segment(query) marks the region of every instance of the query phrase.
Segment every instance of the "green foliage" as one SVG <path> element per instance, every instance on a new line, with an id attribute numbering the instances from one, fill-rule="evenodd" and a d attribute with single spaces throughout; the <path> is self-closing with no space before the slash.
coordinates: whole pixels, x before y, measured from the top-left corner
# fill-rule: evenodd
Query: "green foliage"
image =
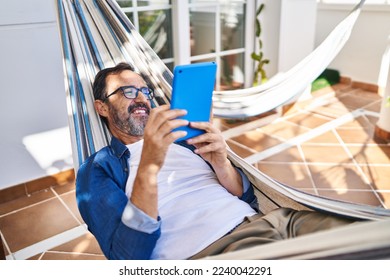
<path id="1" fill-rule="evenodd" d="M 390 97 L 387 97 L 386 104 L 387 107 L 390 107 Z"/>
<path id="2" fill-rule="evenodd" d="M 260 22 L 258 18 L 260 14 L 264 7 L 264 4 L 261 4 L 256 12 L 256 37 L 260 37 L 261 31 L 261 26 Z"/>
<path id="3" fill-rule="evenodd" d="M 265 70 L 264 67 L 266 64 L 269 64 L 270 60 L 264 58 L 264 55 L 262 51 L 263 43 L 260 37 L 261 35 L 262 30 L 261 23 L 259 19 L 259 17 L 261 13 L 264 8 L 264 4 L 262 3 L 259 7 L 256 12 L 256 26 L 255 24 L 256 32 L 255 30 L 256 37 L 258 41 L 259 47 L 259 52 L 258 54 L 254 52 L 251 54 L 251 58 L 257 63 L 254 74 L 254 82 L 257 83 L 261 83 L 262 81 L 267 79 L 267 75 Z"/>
<path id="4" fill-rule="evenodd" d="M 312 82 L 311 89 L 312 92 L 316 91 L 323 88 L 331 86 L 331 83 L 325 78 L 319 78 Z"/>
<path id="5" fill-rule="evenodd" d="M 312 82 L 311 87 L 311 91 L 315 91 L 325 87 L 331 86 L 340 82 L 340 76 L 339 71 L 332 69 L 326 69 Z"/>
<path id="6" fill-rule="evenodd" d="M 119 0 L 119 1 L 117 0 L 119 6 L 122 8 L 132 7 L 132 1 L 130 0 L 126 0 L 128 1 L 124 0 Z"/>

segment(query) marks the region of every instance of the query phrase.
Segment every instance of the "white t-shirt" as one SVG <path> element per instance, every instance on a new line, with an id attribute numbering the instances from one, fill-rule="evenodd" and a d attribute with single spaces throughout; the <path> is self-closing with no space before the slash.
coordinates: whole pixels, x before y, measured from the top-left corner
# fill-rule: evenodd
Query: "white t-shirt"
<path id="1" fill-rule="evenodd" d="M 204 160 L 190 150 L 179 145 L 173 144 L 169 147 L 164 164 L 158 175 L 158 208 L 161 219 L 161 235 L 152 254 L 152 259 L 187 259 L 223 236 L 236 226 L 243 221 L 244 217 L 256 214 L 254 210 L 245 202 L 230 194 L 219 182 L 215 174 Z M 126 188 L 126 195 L 130 197 L 134 180 L 136 175 L 142 150 L 143 140 L 127 146 L 131 155 L 129 160 L 130 172 Z"/>

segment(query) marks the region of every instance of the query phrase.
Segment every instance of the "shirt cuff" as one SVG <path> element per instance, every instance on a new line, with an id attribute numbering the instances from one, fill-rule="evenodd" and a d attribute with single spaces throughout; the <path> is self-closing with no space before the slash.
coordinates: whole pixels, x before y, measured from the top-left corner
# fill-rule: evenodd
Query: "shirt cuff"
<path id="1" fill-rule="evenodd" d="M 243 193 L 244 193 L 250 188 L 251 184 L 248 178 L 242 170 L 238 168 L 235 169 L 239 172 L 239 173 L 242 179 Z"/>
<path id="2" fill-rule="evenodd" d="M 161 224 L 160 217 L 158 217 L 158 220 L 153 219 L 135 206 L 129 200 L 123 211 L 121 220 L 126 226 L 135 230 L 143 232 L 150 234 L 154 232 L 158 229 L 160 228 Z"/>

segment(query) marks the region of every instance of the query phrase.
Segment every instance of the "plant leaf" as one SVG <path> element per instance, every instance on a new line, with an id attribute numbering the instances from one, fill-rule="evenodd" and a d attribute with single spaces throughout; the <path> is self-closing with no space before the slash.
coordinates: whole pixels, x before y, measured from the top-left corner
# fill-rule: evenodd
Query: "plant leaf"
<path id="1" fill-rule="evenodd" d="M 257 61 L 260 61 L 261 57 L 255 53 L 252 53 L 251 56 L 251 58 Z"/>
<path id="2" fill-rule="evenodd" d="M 259 37 L 261 32 L 261 28 L 259 20 L 256 20 L 256 37 Z"/>
<path id="3" fill-rule="evenodd" d="M 259 7 L 256 12 L 256 16 L 258 16 L 260 14 L 264 7 L 264 3 L 262 3 Z"/>

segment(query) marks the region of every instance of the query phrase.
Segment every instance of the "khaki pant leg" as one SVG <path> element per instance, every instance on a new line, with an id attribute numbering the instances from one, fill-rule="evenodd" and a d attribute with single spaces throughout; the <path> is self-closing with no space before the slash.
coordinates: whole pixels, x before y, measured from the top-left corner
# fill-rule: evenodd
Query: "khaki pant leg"
<path id="1" fill-rule="evenodd" d="M 267 221 L 263 219 L 261 213 L 250 217 L 246 217 L 243 223 L 241 224 L 230 233 L 218 240 L 213 243 L 197 254 L 190 258 L 193 259 L 197 259 L 209 256 L 215 255 L 247 248 L 262 244 L 264 244 L 278 240 L 281 240 L 282 238 L 277 230 Z"/>
<path id="2" fill-rule="evenodd" d="M 213 243 L 190 259 L 196 259 L 252 247 L 269 243 L 284 239 L 291 238 L 310 233 L 324 230 L 346 225 L 352 222 L 346 219 L 327 215 L 318 212 L 306 211 L 297 211 L 287 208 L 278 208 L 265 215 L 258 214 L 250 217 L 246 217 L 243 223 L 226 235 Z"/>
<path id="3" fill-rule="evenodd" d="M 288 238 L 290 238 L 298 236 L 316 232 L 327 230 L 350 224 L 357 221 L 347 219 L 339 216 L 328 215 L 324 213 L 309 211 L 296 211 L 291 214 L 290 222 L 291 224 L 289 228 L 288 234 Z"/>

